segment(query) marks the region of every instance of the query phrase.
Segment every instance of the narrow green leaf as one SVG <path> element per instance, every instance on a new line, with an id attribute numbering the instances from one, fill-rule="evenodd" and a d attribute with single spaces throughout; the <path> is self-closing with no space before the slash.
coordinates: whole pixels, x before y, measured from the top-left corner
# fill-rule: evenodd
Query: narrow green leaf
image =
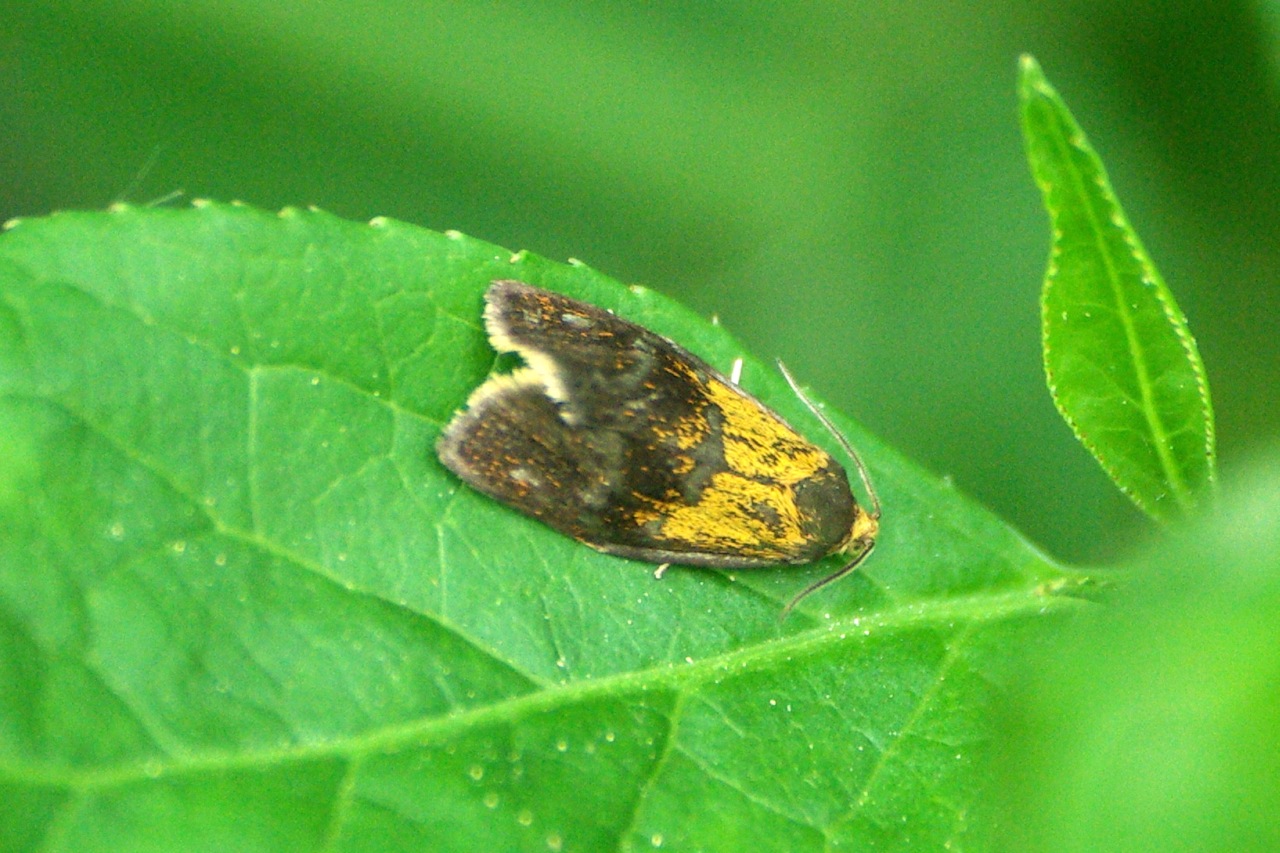
<path id="1" fill-rule="evenodd" d="M 0 849 L 537 850 L 780 848 L 964 846 L 988 836 L 980 799 L 988 733 L 984 715 L 1010 659 L 1047 615 L 1073 606 L 1059 591 L 1074 581 L 997 520 L 832 412 L 863 452 L 885 502 L 882 543 L 865 567 L 778 621 L 783 602 L 832 564 L 737 573 L 676 569 L 655 581 L 652 567 L 599 554 L 460 485 L 432 452 L 440 427 L 497 363 L 480 325 L 482 293 L 491 279 L 516 277 L 589 300 L 657 329 L 726 369 L 742 351 L 724 331 L 646 290 L 624 287 L 593 271 L 389 221 L 360 226 L 321 213 L 206 205 L 194 210 L 128 209 L 19 222 L 0 238 L 0 769 Z M 774 370 L 748 359 L 741 381 L 817 440 L 831 444 Z"/>
<path id="2" fill-rule="evenodd" d="M 1062 416 L 1116 484 L 1153 518 L 1168 521 L 1190 515 L 1211 488 L 1215 478 L 1215 438 L 1207 376 L 1186 320 L 1122 210 L 1099 159 L 1072 115 L 1032 58 L 1021 59 L 1020 90 L 1023 129 L 1029 161 L 1052 222 L 1053 245 L 1042 296 L 1044 360 L 1050 391 Z"/>

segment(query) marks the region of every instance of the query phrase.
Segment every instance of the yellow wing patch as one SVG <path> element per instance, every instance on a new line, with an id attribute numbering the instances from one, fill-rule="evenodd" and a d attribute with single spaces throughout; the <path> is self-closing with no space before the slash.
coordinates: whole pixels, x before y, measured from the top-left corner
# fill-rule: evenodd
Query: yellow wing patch
<path id="1" fill-rule="evenodd" d="M 711 553 L 735 553 L 767 559 L 784 559 L 803 550 L 808 542 L 793 487 L 824 469 L 831 461 L 827 454 L 804 439 L 774 415 L 730 385 L 716 379 L 704 381 L 690 371 L 687 379 L 700 385 L 708 402 L 722 413 L 721 435 L 727 471 L 717 472 L 710 479 L 693 505 L 684 504 L 674 495 L 669 503 L 658 502 L 636 513 L 637 524 L 658 522 L 658 536 L 667 541 L 680 543 L 681 547 Z M 696 447 L 710 435 L 709 423 L 701 416 L 682 420 L 676 427 L 677 444 L 682 450 Z M 693 468 L 693 460 L 682 455 L 677 469 L 684 473 Z M 685 365 L 676 365 L 677 370 L 689 370 Z"/>
<path id="2" fill-rule="evenodd" d="M 741 553 L 768 559 L 782 559 L 802 548 L 805 542 L 792 490 L 772 483 L 762 483 L 733 472 L 715 474 L 695 505 L 679 505 L 662 513 L 661 536 L 694 549 L 714 553 Z"/>
<path id="3" fill-rule="evenodd" d="M 830 457 L 824 451 L 810 443 L 756 403 L 722 382 L 712 380 L 706 384 L 707 396 L 724 414 L 723 434 L 726 462 L 732 470 L 751 477 L 791 486 L 814 475 L 830 463 Z"/>

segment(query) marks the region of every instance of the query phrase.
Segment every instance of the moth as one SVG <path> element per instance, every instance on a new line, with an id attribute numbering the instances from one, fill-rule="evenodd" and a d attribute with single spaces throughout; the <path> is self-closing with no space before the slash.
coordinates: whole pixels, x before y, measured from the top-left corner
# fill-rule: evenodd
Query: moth
<path id="1" fill-rule="evenodd" d="M 838 570 L 806 587 L 785 606 L 784 617 L 802 598 L 855 570 L 873 549 L 879 529 L 880 503 L 860 458 L 827 417 L 806 398 L 783 367 L 786 380 L 850 455 L 871 500 L 870 512 L 856 502 L 844 467 L 759 401 L 674 341 L 592 305 L 515 280 L 494 281 L 485 294 L 484 325 L 493 348 L 521 356 L 526 366 L 488 378 L 446 426 L 436 444 L 440 461 L 470 486 L 601 552 L 652 563 L 739 569 L 810 563 L 837 552 L 848 557 Z"/>

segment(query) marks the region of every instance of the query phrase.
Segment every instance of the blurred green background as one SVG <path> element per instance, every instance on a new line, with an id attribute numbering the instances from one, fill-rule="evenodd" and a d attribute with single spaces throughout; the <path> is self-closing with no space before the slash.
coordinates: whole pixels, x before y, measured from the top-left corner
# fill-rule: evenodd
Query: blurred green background
<path id="1" fill-rule="evenodd" d="M 1149 529 L 1060 421 L 1044 388 L 1039 349 L 1038 293 L 1048 251 L 1047 220 L 1023 158 L 1015 97 L 1016 57 L 1032 52 L 1090 134 L 1135 225 L 1188 315 L 1211 377 L 1225 467 L 1280 432 L 1280 215 L 1280 5 L 1275 2 L 887 2 L 467 2 L 206 0 L 178 3 L 138 0 L 23 3 L 0 1 L 0 218 L 167 198 L 211 197 L 269 207 L 315 205 L 356 220 L 386 215 L 560 258 L 576 257 L 625 281 L 646 284 L 720 319 L 760 357 L 781 357 L 826 399 L 1005 516 L 1059 558 L 1107 561 L 1128 550 Z"/>

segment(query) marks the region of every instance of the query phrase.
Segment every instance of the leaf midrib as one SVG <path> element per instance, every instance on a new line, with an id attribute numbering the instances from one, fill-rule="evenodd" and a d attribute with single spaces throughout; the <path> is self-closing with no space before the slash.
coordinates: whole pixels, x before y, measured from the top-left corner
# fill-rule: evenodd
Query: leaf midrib
<path id="1" fill-rule="evenodd" d="M 968 626 L 1033 615 L 1047 615 L 1089 605 L 1080 599 L 1042 594 L 1035 583 L 1003 592 L 984 592 L 945 601 L 921 601 L 831 622 L 808 631 L 714 655 L 685 664 L 667 663 L 639 670 L 557 684 L 481 706 L 422 719 L 374 728 L 360 734 L 336 737 L 324 743 L 230 753 L 207 753 L 169 761 L 149 760 L 96 770 L 30 765 L 0 764 L 0 777 L 54 787 L 85 789 L 108 787 L 149 779 L 239 769 L 258 769 L 286 762 L 357 759 L 368 753 L 392 751 L 409 745 L 443 741 L 473 727 L 509 721 L 602 697 L 659 690 L 688 691 L 723 677 L 764 667 L 832 645 L 857 642 L 872 635 L 939 625 L 954 627 L 958 622 Z M 418 614 L 452 631 L 453 627 L 426 614 Z"/>

